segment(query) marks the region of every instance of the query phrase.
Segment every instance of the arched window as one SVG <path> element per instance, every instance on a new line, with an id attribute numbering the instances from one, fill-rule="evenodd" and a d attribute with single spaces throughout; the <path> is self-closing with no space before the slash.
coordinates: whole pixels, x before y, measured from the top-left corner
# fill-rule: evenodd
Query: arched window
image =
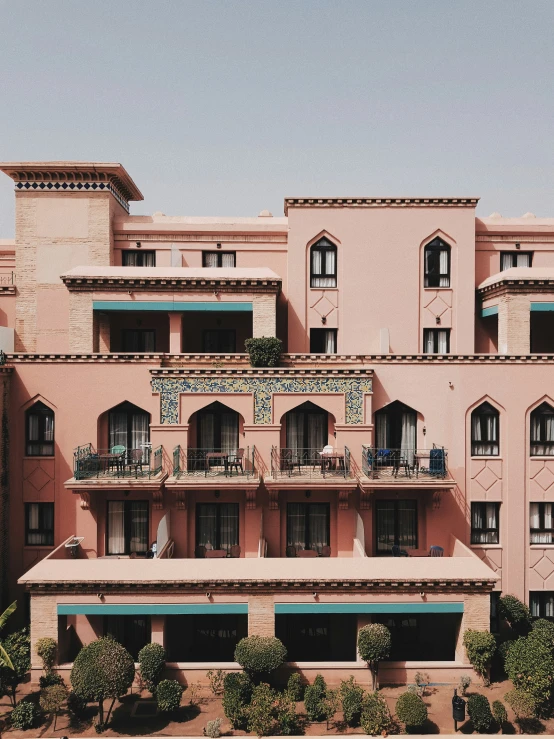
<path id="1" fill-rule="evenodd" d="M 471 443 L 473 456 L 499 456 L 499 412 L 491 405 L 487 402 L 484 402 L 471 413 Z"/>
<path id="2" fill-rule="evenodd" d="M 199 449 L 210 452 L 232 452 L 238 448 L 239 424 L 239 413 L 218 402 L 215 402 L 197 412 L 197 441 Z"/>
<path id="3" fill-rule="evenodd" d="M 333 288 L 337 286 L 337 250 L 335 245 L 331 243 L 328 239 L 322 238 L 310 248 L 310 286 L 313 288 Z"/>
<path id="4" fill-rule="evenodd" d="M 547 403 L 545 401 L 531 413 L 531 417 L 530 450 L 531 456 L 554 456 L 554 408 Z"/>
<path id="5" fill-rule="evenodd" d="M 138 407 L 128 402 L 124 402 L 109 411 L 109 448 L 111 449 L 115 446 L 122 446 L 127 450 L 131 450 L 135 449 L 144 451 L 149 442 L 149 431 L 150 415 Z"/>
<path id="6" fill-rule="evenodd" d="M 450 246 L 441 239 L 437 237 L 426 245 L 424 251 L 424 287 L 450 287 Z"/>
<path id="7" fill-rule="evenodd" d="M 416 427 L 417 415 L 415 410 L 396 400 L 375 413 L 376 447 L 382 450 L 401 450 L 413 453 L 416 449 Z"/>
<path id="8" fill-rule="evenodd" d="M 285 414 L 286 426 L 286 447 L 294 451 L 305 450 L 321 450 L 328 442 L 328 413 L 311 402 L 306 402 Z"/>
<path id="9" fill-rule="evenodd" d="M 26 452 L 27 456 L 54 456 L 54 412 L 44 404 L 39 401 L 26 411 Z"/>

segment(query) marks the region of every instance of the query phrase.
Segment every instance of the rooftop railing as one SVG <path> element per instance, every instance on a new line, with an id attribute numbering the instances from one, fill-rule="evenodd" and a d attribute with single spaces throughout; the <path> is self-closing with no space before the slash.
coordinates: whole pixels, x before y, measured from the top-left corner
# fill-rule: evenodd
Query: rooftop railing
<path id="1" fill-rule="evenodd" d="M 81 480 L 96 478 L 149 478 L 157 476 L 162 470 L 163 450 L 162 446 L 152 449 L 149 445 L 139 449 L 127 449 L 123 447 L 113 447 L 107 450 L 95 449 L 91 443 L 78 447 L 74 452 L 74 479 Z"/>
<path id="2" fill-rule="evenodd" d="M 362 445 L 362 472 L 367 478 L 393 481 L 403 481 L 407 479 L 425 481 L 448 478 L 447 459 L 447 450 L 443 447 L 434 447 L 430 449 L 395 449 L 370 447 Z"/>
<path id="3" fill-rule="evenodd" d="M 286 477 L 291 478 L 295 477 L 316 480 L 330 478 L 348 478 L 352 477 L 350 450 L 346 447 L 339 449 L 334 448 L 320 449 L 304 449 L 282 448 L 273 446 L 271 454 L 271 468 L 273 478 Z"/>
<path id="4" fill-rule="evenodd" d="M 183 447 L 179 445 L 174 448 L 173 455 L 173 476 L 178 477 L 216 477 L 231 478 L 240 477 L 251 478 L 258 475 L 256 460 L 256 446 L 235 449 L 228 451 L 223 451 L 206 448 L 197 448 Z"/>

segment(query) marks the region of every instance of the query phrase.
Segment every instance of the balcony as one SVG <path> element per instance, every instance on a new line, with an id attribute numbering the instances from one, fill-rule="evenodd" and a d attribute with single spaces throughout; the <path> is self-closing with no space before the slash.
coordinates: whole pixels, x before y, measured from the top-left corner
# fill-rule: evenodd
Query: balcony
<path id="1" fill-rule="evenodd" d="M 304 485 L 308 482 L 312 485 L 319 483 L 326 486 L 333 485 L 343 487 L 357 484 L 356 477 L 354 473 L 354 462 L 348 447 L 340 448 L 327 447 L 323 450 L 319 449 L 303 449 L 281 448 L 273 446 L 271 453 L 271 474 L 265 479 L 266 485 L 284 485 L 288 486 Z"/>
<path id="2" fill-rule="evenodd" d="M 162 473 L 163 461 L 163 446 L 152 449 L 149 445 L 142 449 L 126 449 L 122 447 L 113 447 L 107 450 L 95 449 L 91 443 L 78 447 L 74 452 L 74 481 L 109 479 L 125 480 L 134 479 L 150 479 L 158 477 Z"/>
<path id="3" fill-rule="evenodd" d="M 184 448 L 179 445 L 173 450 L 173 480 L 194 478 L 200 481 L 215 478 L 220 482 L 248 482 L 257 481 L 259 477 L 256 460 L 256 447 L 246 447 L 227 452 L 198 448 Z"/>
<path id="4" fill-rule="evenodd" d="M 455 487 L 455 482 L 451 476 L 447 464 L 448 451 L 443 447 L 434 447 L 430 449 L 384 449 L 362 445 L 362 473 L 365 478 L 363 487 L 381 487 L 410 488 L 414 487 L 437 488 L 441 489 Z"/>

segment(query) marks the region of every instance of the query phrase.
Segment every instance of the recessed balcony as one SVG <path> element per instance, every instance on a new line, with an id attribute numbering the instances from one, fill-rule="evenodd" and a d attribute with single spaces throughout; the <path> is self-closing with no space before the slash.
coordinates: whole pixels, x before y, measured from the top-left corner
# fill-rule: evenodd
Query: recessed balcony
<path id="1" fill-rule="evenodd" d="M 364 487 L 379 487 L 388 486 L 401 488 L 428 487 L 448 488 L 455 486 L 455 480 L 451 477 L 447 464 L 448 451 L 443 447 L 434 447 L 430 449 L 402 448 L 381 448 L 362 445 L 362 472 L 365 478 Z"/>
<path id="2" fill-rule="evenodd" d="M 199 448 L 183 447 L 179 445 L 174 448 L 173 455 L 173 474 L 171 482 L 184 481 L 192 481 L 202 484 L 217 481 L 217 483 L 235 485 L 242 482 L 246 483 L 259 482 L 259 468 L 255 446 L 228 450 L 209 448 Z"/>
<path id="3" fill-rule="evenodd" d="M 75 481 L 98 480 L 120 480 L 124 481 L 156 478 L 162 474 L 163 466 L 163 447 L 159 446 L 154 449 L 148 444 L 143 445 L 141 449 L 128 449 L 123 446 L 114 446 L 109 449 L 98 449 L 89 443 L 78 447 L 74 451 L 74 465 L 73 469 Z"/>
<path id="4" fill-rule="evenodd" d="M 321 449 L 280 448 L 273 446 L 271 454 L 271 479 L 278 481 L 287 481 L 296 480 L 321 482 L 322 481 L 336 482 L 338 480 L 348 480 L 353 479 L 351 456 L 349 447 L 337 448 L 328 446 Z"/>

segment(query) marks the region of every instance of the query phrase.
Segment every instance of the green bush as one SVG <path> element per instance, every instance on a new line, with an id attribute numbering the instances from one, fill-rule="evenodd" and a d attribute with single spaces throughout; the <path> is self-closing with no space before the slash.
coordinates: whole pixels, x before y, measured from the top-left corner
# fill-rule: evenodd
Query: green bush
<path id="1" fill-rule="evenodd" d="M 36 645 L 36 653 L 41 659 L 43 663 L 43 667 L 46 674 L 50 673 L 56 661 L 57 649 L 57 643 L 53 638 L 47 637 L 38 638 Z"/>
<path id="2" fill-rule="evenodd" d="M 252 683 L 248 675 L 244 673 L 228 673 L 224 679 L 224 691 L 222 704 L 225 716 L 229 721 L 233 729 L 245 730 L 247 723 L 247 710 L 251 699 L 253 687 Z"/>
<path id="3" fill-rule="evenodd" d="M 554 623 L 551 622 L 545 619 L 540 618 L 533 622 L 532 626 L 532 630 L 529 635 L 529 636 L 543 640 L 552 648 L 554 647 Z"/>
<path id="4" fill-rule="evenodd" d="M 217 696 L 223 692 L 224 686 L 225 672 L 219 668 L 218 670 L 209 670 L 206 674 L 213 696 Z"/>
<path id="5" fill-rule="evenodd" d="M 304 696 L 304 703 L 307 716 L 310 722 L 319 722 L 325 720 L 326 716 L 326 712 L 324 703 L 327 690 L 326 682 L 321 675 L 317 675 L 312 685 L 306 686 Z"/>
<path id="6" fill-rule="evenodd" d="M 500 617 L 507 621 L 510 626 L 517 634 L 526 635 L 529 631 L 531 627 L 531 620 L 529 608 L 519 599 L 515 596 L 511 595 L 504 595 L 499 598 L 498 605 L 498 612 Z"/>
<path id="7" fill-rule="evenodd" d="M 366 694 L 363 701 L 361 719 L 361 727 L 366 734 L 376 736 L 382 734 L 383 732 L 388 733 L 392 725 L 392 718 L 385 699 L 377 692 Z"/>
<path id="8" fill-rule="evenodd" d="M 385 625 L 377 623 L 374 623 L 363 626 L 359 631 L 357 644 L 358 652 L 362 660 L 368 664 L 372 675 L 372 683 L 374 691 L 377 687 L 377 681 L 379 662 L 389 656 L 391 647 L 391 635 L 389 630 Z"/>
<path id="9" fill-rule="evenodd" d="M 149 643 L 142 648 L 138 655 L 138 659 L 140 667 L 140 673 L 142 680 L 149 691 L 154 694 L 157 686 L 161 679 L 165 665 L 166 655 L 164 648 L 160 644 L 154 643 Z"/>
<path id="10" fill-rule="evenodd" d="M 183 686 L 176 680 L 161 680 L 156 687 L 156 699 L 159 710 L 164 713 L 169 713 L 177 711 L 180 706 L 182 697 L 184 690 Z"/>
<path id="11" fill-rule="evenodd" d="M 415 693 L 406 692 L 400 695 L 396 703 L 396 714 L 398 718 L 405 726 L 407 731 L 411 731 L 412 729 L 419 728 L 424 724 L 428 717 L 428 713 L 427 708 L 422 698 Z"/>
<path id="12" fill-rule="evenodd" d="M 10 715 L 10 723 L 13 728 L 23 730 L 34 728 L 39 724 L 41 714 L 39 709 L 36 704 L 26 700 L 23 700 L 15 706 Z"/>
<path id="13" fill-rule="evenodd" d="M 266 637 L 254 635 L 241 639 L 236 646 L 234 656 L 235 661 L 239 663 L 243 669 L 252 675 L 267 675 L 274 671 L 285 661 L 286 655 L 286 649 L 279 639 L 275 637 Z"/>
<path id="14" fill-rule="evenodd" d="M 492 659 L 496 650 L 496 641 L 494 637 L 490 632 L 469 629 L 464 632 L 463 643 L 466 649 L 467 655 L 470 662 L 476 671 L 483 679 L 485 685 L 489 685 L 488 675 L 488 671 Z"/>
<path id="15" fill-rule="evenodd" d="M 283 735 L 298 735 L 300 732 L 298 715 L 296 711 L 296 705 L 294 697 L 287 688 L 284 692 L 278 695 L 275 710 L 275 716 L 279 733 Z"/>
<path id="16" fill-rule="evenodd" d="M 50 686 L 65 685 L 65 682 L 62 676 L 53 672 L 49 672 L 42 676 L 39 677 L 39 685 L 41 689 L 49 688 Z"/>
<path id="17" fill-rule="evenodd" d="M 511 646 L 515 640 L 506 640 L 508 641 L 500 642 L 497 646 L 497 653 L 501 662 L 502 666 L 505 666 L 506 658 L 509 650 Z"/>
<path id="18" fill-rule="evenodd" d="M 266 683 L 261 683 L 253 689 L 251 701 L 247 711 L 247 730 L 253 732 L 258 736 L 267 736 L 273 733 L 274 726 L 275 722 L 273 709 L 277 696 L 275 691 Z"/>
<path id="19" fill-rule="evenodd" d="M 86 712 L 87 706 L 87 701 L 77 695 L 74 691 L 70 691 L 67 697 L 67 706 L 68 710 L 75 718 L 79 720 L 84 718 Z"/>
<path id="20" fill-rule="evenodd" d="M 204 731 L 204 735 L 212 739 L 218 739 L 221 735 L 221 730 L 222 718 L 217 718 L 208 722 Z"/>
<path id="21" fill-rule="evenodd" d="M 492 715 L 498 726 L 502 730 L 503 725 L 507 722 L 508 718 L 507 712 L 505 707 L 503 703 L 499 700 L 495 700 L 492 704 Z"/>
<path id="22" fill-rule="evenodd" d="M 245 348 L 249 355 L 251 367 L 274 367 L 278 365 L 282 351 L 282 341 L 274 337 L 263 337 L 259 338 L 250 338 L 245 341 Z"/>
<path id="23" fill-rule="evenodd" d="M 305 687 L 300 674 L 298 673 L 292 673 L 289 678 L 287 684 L 286 691 L 294 701 L 302 701 L 304 697 L 304 693 Z"/>
<path id="24" fill-rule="evenodd" d="M 18 686 L 24 681 L 31 665 L 30 653 L 31 655 L 29 631 L 27 627 L 20 630 L 9 635 L 6 639 L 2 641 L 2 645 L 11 660 L 14 669 L 12 670 L 4 666 L 0 668 L 0 694 L 9 696 L 12 706 L 15 708 L 17 701 L 16 695 Z"/>
<path id="25" fill-rule="evenodd" d="M 107 726 L 115 700 L 125 694 L 132 685 L 135 673 L 134 660 L 125 648 L 109 637 L 104 637 L 88 644 L 82 648 L 76 658 L 71 672 L 70 681 L 73 689 L 76 694 L 88 702 L 97 701 L 99 708 L 99 730 L 102 731 Z M 107 716 L 104 722 L 104 701 L 111 697 L 112 701 Z"/>
<path id="26" fill-rule="evenodd" d="M 541 639 L 531 636 L 521 637 L 513 642 L 506 657 L 505 668 L 508 676 L 516 689 L 524 690 L 532 695 L 539 709 L 543 710 L 551 700 L 554 676 L 554 659 L 551 647 Z"/>
<path id="27" fill-rule="evenodd" d="M 513 710 L 518 720 L 523 719 L 530 719 L 536 717 L 539 711 L 539 707 L 535 698 L 532 694 L 519 688 L 515 688 L 505 694 L 504 699 Z"/>
<path id="28" fill-rule="evenodd" d="M 43 689 L 40 696 L 39 702 L 42 712 L 46 714 L 54 715 L 54 723 L 53 730 L 55 731 L 56 722 L 58 713 L 67 697 L 67 690 L 65 685 L 57 684 L 59 685 L 52 685 Z"/>
<path id="29" fill-rule="evenodd" d="M 492 723 L 493 718 L 489 702 L 486 696 L 479 694 L 472 694 L 468 699 L 467 705 L 469 717 L 473 723 L 474 729 L 477 733 L 486 733 L 489 729 Z"/>
<path id="30" fill-rule="evenodd" d="M 359 726 L 361 716 L 363 700 L 365 694 L 363 688 L 356 683 L 352 675 L 350 678 L 341 682 L 339 689 L 339 696 L 345 723 L 349 726 L 354 727 Z"/>

